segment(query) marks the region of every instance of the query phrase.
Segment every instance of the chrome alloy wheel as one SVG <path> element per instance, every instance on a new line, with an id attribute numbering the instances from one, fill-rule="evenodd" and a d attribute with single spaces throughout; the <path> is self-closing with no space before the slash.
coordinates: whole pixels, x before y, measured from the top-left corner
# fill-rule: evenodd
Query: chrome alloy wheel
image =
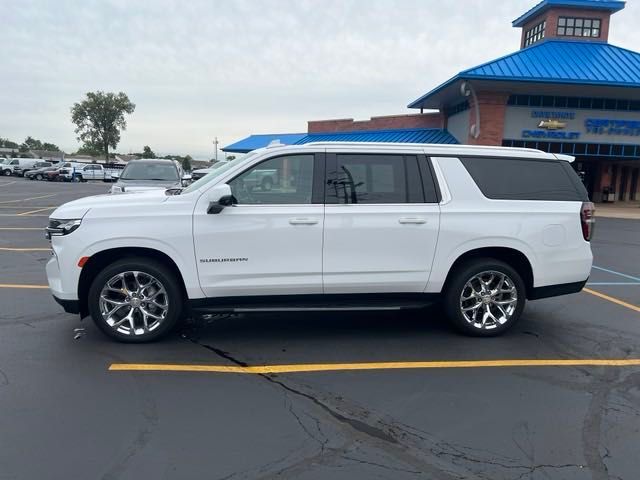
<path id="1" fill-rule="evenodd" d="M 518 304 L 517 289 L 513 280 L 503 273 L 495 271 L 485 271 L 475 275 L 465 284 L 460 297 L 460 309 L 464 318 L 468 323 L 476 328 L 484 330 L 492 330 L 504 324 L 510 320 L 516 310 Z"/>
<path id="2" fill-rule="evenodd" d="M 126 271 L 116 275 L 107 281 L 100 293 L 99 304 L 100 312 L 105 323 L 114 330 L 121 334 L 132 336 L 137 335 L 143 335 L 153 331 L 161 325 L 167 316 L 169 305 L 168 294 L 161 282 L 154 277 L 146 273 L 138 271 Z"/>

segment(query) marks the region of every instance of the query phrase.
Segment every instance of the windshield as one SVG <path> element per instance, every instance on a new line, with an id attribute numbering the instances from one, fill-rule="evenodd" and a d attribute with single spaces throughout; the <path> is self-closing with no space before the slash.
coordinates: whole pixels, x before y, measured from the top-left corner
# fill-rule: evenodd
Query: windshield
<path id="1" fill-rule="evenodd" d="M 127 181 L 136 180 L 178 181 L 180 180 L 177 169 L 172 163 L 162 163 L 140 162 L 133 161 L 127 165 L 120 176 L 120 179 Z"/>
<path id="2" fill-rule="evenodd" d="M 256 154 L 252 152 L 241 158 L 235 159 L 223 164 L 206 175 L 198 180 L 194 182 L 182 191 L 182 193 L 189 193 L 198 189 L 214 180 L 232 168 Z"/>

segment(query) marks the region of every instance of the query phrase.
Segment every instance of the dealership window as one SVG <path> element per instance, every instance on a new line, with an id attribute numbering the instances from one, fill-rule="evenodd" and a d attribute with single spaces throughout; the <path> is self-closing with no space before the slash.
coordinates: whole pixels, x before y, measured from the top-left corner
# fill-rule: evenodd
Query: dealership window
<path id="1" fill-rule="evenodd" d="M 545 31 L 546 23 L 547 22 L 543 21 L 525 32 L 525 36 L 524 47 L 528 46 L 540 40 L 545 37 Z"/>
<path id="2" fill-rule="evenodd" d="M 586 37 L 595 38 L 599 38 L 601 31 L 601 20 L 599 19 L 568 17 L 559 17 L 558 22 L 557 35 L 560 36 Z"/>

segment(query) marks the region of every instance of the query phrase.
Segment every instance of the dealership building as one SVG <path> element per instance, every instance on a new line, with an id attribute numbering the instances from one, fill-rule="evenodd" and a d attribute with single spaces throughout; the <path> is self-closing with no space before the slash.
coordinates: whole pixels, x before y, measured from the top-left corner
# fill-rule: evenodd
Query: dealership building
<path id="1" fill-rule="evenodd" d="M 318 141 L 453 143 L 526 147 L 575 156 L 574 168 L 578 171 L 594 201 L 640 201 L 640 54 L 608 43 L 612 15 L 624 9 L 625 2 L 604 0 L 544 0 L 511 23 L 522 31 L 519 51 L 465 70 L 411 102 L 407 107 L 420 113 L 375 117 L 368 120 L 338 119 L 309 121 L 306 133 L 253 135 L 224 148 L 226 152 L 247 152 L 276 140 L 288 144 L 301 144 Z"/>

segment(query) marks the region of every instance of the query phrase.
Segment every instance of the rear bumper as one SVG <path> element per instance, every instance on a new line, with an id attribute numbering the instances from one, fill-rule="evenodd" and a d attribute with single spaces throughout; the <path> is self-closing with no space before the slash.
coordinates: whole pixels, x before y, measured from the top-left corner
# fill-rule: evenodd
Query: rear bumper
<path id="1" fill-rule="evenodd" d="M 583 280 L 585 281 L 571 283 L 559 284 L 540 287 L 533 288 L 529 293 L 528 298 L 530 300 L 534 300 L 570 294 L 577 293 L 583 289 L 588 279 Z"/>
<path id="2" fill-rule="evenodd" d="M 68 313 L 75 314 L 80 314 L 80 306 L 78 300 L 68 300 L 59 298 L 54 295 L 53 297 L 56 302 L 63 307 L 64 311 Z"/>

